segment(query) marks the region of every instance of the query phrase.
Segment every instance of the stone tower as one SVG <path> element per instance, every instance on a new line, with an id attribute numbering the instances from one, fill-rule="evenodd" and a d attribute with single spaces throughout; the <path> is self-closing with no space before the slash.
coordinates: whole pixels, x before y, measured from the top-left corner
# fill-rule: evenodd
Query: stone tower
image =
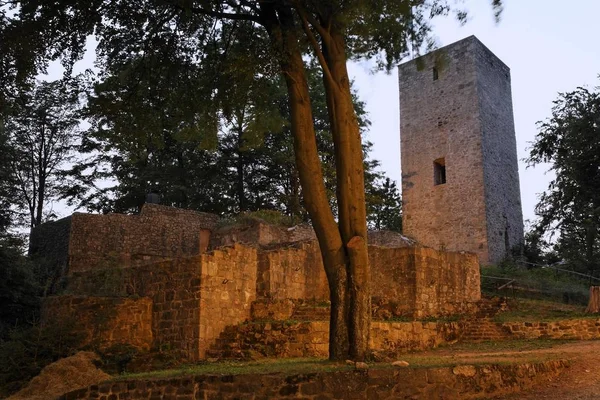
<path id="1" fill-rule="evenodd" d="M 402 184 L 404 233 L 425 245 L 438 249 L 476 252 L 483 264 L 500 262 L 513 248 L 523 243 L 523 221 L 520 197 L 516 144 L 511 95 L 510 69 L 475 37 L 471 36 L 399 66 Z"/>

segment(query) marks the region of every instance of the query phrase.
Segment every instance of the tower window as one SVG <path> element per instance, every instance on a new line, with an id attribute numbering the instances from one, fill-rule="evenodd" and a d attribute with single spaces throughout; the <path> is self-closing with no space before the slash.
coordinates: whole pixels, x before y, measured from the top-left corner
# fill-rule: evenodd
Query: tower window
<path id="1" fill-rule="evenodd" d="M 445 160 L 444 158 L 441 158 L 434 160 L 434 185 L 438 185 L 447 183 L 446 182 L 446 171 Z"/>
<path id="2" fill-rule="evenodd" d="M 433 67 L 432 72 L 433 70 L 433 81 L 438 80 L 439 77 L 438 70 L 436 67 Z"/>

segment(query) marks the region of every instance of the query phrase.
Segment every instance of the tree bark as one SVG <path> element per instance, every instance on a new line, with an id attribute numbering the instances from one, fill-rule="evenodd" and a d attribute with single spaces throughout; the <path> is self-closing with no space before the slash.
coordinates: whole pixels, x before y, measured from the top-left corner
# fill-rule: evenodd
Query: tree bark
<path id="1" fill-rule="evenodd" d="M 345 41 L 342 33 L 332 27 L 329 38 L 323 41 L 323 57 L 330 75 L 323 74 L 330 122 L 335 150 L 337 186 L 337 197 L 339 212 L 339 227 L 349 258 L 348 272 L 349 302 L 349 324 L 350 358 L 363 361 L 368 352 L 371 314 L 370 305 L 370 269 L 368 261 L 366 213 L 364 185 L 363 153 L 359 126 L 354 107 L 346 64 Z"/>
<path id="2" fill-rule="evenodd" d="M 600 286 L 591 286 L 590 288 L 588 305 L 586 309 L 586 313 L 593 313 L 595 314 L 600 313 Z"/>
<path id="3" fill-rule="evenodd" d="M 349 356 L 349 339 L 348 324 L 350 311 L 347 305 L 349 300 L 348 283 L 347 257 L 341 235 L 328 202 L 317 145 L 307 80 L 301 52 L 299 47 L 292 10 L 287 6 L 275 6 L 273 2 L 260 3 L 262 22 L 266 28 L 276 49 L 280 54 L 280 65 L 288 90 L 291 115 L 291 129 L 294 142 L 295 160 L 304 197 L 305 207 L 310 216 L 320 247 L 329 286 L 331 303 L 329 350 L 330 360 L 343 360 Z"/>

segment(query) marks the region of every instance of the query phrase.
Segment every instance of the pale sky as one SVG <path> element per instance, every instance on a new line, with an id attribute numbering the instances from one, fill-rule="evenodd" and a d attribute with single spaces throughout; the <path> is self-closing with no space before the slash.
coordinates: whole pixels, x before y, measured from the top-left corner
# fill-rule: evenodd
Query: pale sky
<path id="1" fill-rule="evenodd" d="M 528 149 L 536 134 L 536 122 L 550 117 L 552 104 L 558 93 L 572 91 L 578 86 L 600 87 L 600 0 L 574 0 L 567 2 L 560 0 L 504 0 L 504 11 L 498 25 L 494 20 L 490 0 L 464 0 L 465 8 L 470 12 L 470 21 L 462 27 L 451 18 L 436 20 L 434 31 L 440 48 L 473 34 L 511 69 L 513 105 L 519 162 L 520 182 L 524 219 L 534 219 L 534 208 L 537 201 L 537 195 L 547 189 L 551 176 L 545 173 L 547 166 L 528 168 L 523 160 L 528 156 Z M 395 69 L 390 76 L 382 72 L 372 74 L 367 63 L 350 66 L 351 73 L 354 77 L 361 99 L 365 101 L 372 125 L 368 138 L 374 143 L 372 157 L 382 161 L 382 169 L 400 185 L 400 160 L 398 75 Z"/>
<path id="2" fill-rule="evenodd" d="M 545 173 L 548 167 L 527 168 L 523 160 L 528 154 L 528 149 L 536 134 L 536 122 L 550 117 L 552 103 L 560 92 L 572 91 L 578 86 L 586 85 L 592 87 L 600 85 L 598 77 L 600 73 L 600 0 L 573 0 L 567 4 L 564 0 L 504 0 L 504 11 L 499 24 L 494 21 L 490 0 L 464 0 L 464 5 L 470 14 L 469 22 L 462 27 L 452 17 L 436 19 L 434 31 L 439 48 L 474 34 L 511 69 L 513 104 L 515 120 L 521 191 L 524 219 L 533 219 L 537 195 L 547 188 L 551 175 Z M 372 73 L 370 63 L 359 63 L 348 66 L 361 99 L 365 102 L 372 126 L 367 138 L 374 143 L 372 157 L 381 161 L 383 170 L 400 185 L 399 96 L 396 69 L 389 75 L 383 72 Z M 92 67 L 92 56 L 78 64 L 78 70 Z M 59 78 L 61 73 L 59 68 L 50 68 L 50 79 Z M 58 205 L 54 209 L 64 215 L 70 212 Z"/>

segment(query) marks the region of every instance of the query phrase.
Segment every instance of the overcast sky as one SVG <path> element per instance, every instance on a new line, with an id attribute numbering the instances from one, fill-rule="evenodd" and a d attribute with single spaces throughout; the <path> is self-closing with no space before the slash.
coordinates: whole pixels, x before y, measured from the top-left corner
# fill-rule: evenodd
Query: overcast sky
<path id="1" fill-rule="evenodd" d="M 559 92 L 572 91 L 578 86 L 598 87 L 600 70 L 600 0 L 572 0 L 567 7 L 565 0 L 504 0 L 504 11 L 498 24 L 494 20 L 490 0 L 465 0 L 464 5 L 470 15 L 469 22 L 462 27 L 451 17 L 436 19 L 434 30 L 439 48 L 471 35 L 475 35 L 511 69 L 513 104 L 515 119 L 521 190 L 524 218 L 533 219 L 537 195 L 547 188 L 551 175 L 546 174 L 547 167 L 526 168 L 523 159 L 527 157 L 528 149 L 536 134 L 536 122 L 549 118 L 552 104 Z M 372 64 L 366 63 L 350 64 L 350 72 L 353 77 L 361 99 L 365 101 L 372 125 L 368 137 L 374 144 L 372 157 L 381 160 L 383 170 L 400 185 L 399 96 L 396 69 L 389 75 L 383 72 L 372 73 Z M 77 70 L 92 68 L 92 54 L 79 64 Z M 60 78 L 60 68 L 50 68 L 50 78 Z M 62 215 L 70 213 L 61 206 L 54 206 Z"/>
<path id="2" fill-rule="evenodd" d="M 600 86 L 600 0 L 574 0 L 567 2 L 560 0 L 504 0 L 505 6 L 499 23 L 495 22 L 489 0 L 465 0 L 465 8 L 470 12 L 470 21 L 462 27 L 451 18 L 440 19 L 436 21 L 434 30 L 439 48 L 471 35 L 475 35 L 511 69 L 513 105 L 515 120 L 521 191 L 524 219 L 533 219 L 537 195 L 547 188 L 551 175 L 545 173 L 547 166 L 527 168 L 523 160 L 528 154 L 528 149 L 536 134 L 536 122 L 547 119 L 550 115 L 552 104 L 559 92 L 573 91 L 577 86 L 587 85 L 591 87 Z M 362 100 L 366 102 L 372 125 L 368 138 L 374 143 L 372 157 L 382 161 L 382 166 L 389 176 L 399 183 L 401 175 L 400 170 L 399 110 L 397 70 L 388 75 L 382 72 L 374 74 L 370 73 L 370 65 L 364 63 L 352 65 L 351 69 Z"/>

